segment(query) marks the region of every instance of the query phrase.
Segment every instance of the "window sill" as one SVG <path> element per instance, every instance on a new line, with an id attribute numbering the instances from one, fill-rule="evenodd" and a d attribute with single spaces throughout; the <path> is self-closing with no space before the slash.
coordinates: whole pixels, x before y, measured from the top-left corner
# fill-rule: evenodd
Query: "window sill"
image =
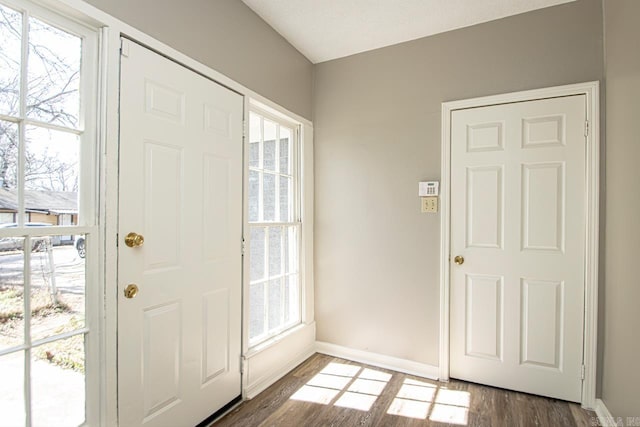
<path id="1" fill-rule="evenodd" d="M 254 356 L 272 347 L 276 344 L 284 340 L 290 336 L 300 331 L 309 326 L 308 324 L 303 323 L 299 323 L 266 340 L 254 345 L 248 349 L 244 356 L 245 359 L 249 359 Z"/>

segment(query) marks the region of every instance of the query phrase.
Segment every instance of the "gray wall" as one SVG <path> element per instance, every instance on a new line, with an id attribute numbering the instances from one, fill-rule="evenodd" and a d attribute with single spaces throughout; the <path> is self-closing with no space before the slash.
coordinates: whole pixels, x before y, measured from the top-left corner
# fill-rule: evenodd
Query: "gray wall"
<path id="1" fill-rule="evenodd" d="M 309 119 L 311 115 L 312 64 L 240 0 L 191 0 L 183 2 L 172 0 L 85 0 L 89 3 L 218 71 L 297 114 Z"/>
<path id="2" fill-rule="evenodd" d="M 581 0 L 576 2 L 524 14 L 320 64 L 315 67 L 314 92 L 315 165 L 315 227 L 316 315 L 318 340 L 434 365 L 438 364 L 439 296 L 439 215 L 421 214 L 416 184 L 421 180 L 440 179 L 441 102 L 493 94 L 602 79 L 603 75 L 602 6 L 599 0 Z"/>
<path id="3" fill-rule="evenodd" d="M 615 417 L 640 416 L 640 368 L 637 363 L 640 352 L 640 280 L 636 271 L 640 249 L 640 166 L 640 133 L 638 129 L 640 114 L 640 28 L 637 21 L 640 16 L 640 2 L 636 0 L 606 0 L 605 4 L 605 42 L 607 131 L 606 174 L 607 185 L 606 202 L 606 248 L 605 252 L 606 280 L 604 295 L 604 329 L 602 385 L 602 399 Z"/>

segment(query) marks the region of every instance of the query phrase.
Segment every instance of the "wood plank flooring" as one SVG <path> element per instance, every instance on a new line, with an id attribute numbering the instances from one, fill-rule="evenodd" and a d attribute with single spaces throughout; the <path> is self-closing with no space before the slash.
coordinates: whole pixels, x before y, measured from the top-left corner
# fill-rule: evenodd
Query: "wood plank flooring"
<path id="1" fill-rule="evenodd" d="M 273 385 L 253 399 L 245 402 L 212 425 L 214 427 L 236 426 L 293 427 L 405 426 L 547 426 L 552 427 L 597 425 L 594 413 L 583 409 L 577 404 L 453 380 L 448 383 L 442 383 L 324 355 L 315 354 Z"/>

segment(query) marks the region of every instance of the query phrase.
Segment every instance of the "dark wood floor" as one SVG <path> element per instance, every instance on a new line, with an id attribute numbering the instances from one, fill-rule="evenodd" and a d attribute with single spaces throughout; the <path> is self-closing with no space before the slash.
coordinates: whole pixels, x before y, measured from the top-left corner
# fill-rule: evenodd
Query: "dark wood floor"
<path id="1" fill-rule="evenodd" d="M 213 427 L 234 426 L 275 426 L 279 427 L 346 426 L 509 426 L 588 426 L 597 425 L 594 413 L 584 410 L 577 404 L 458 381 L 442 383 L 324 355 L 315 354 L 282 379 L 253 399 L 245 402 L 215 423 Z"/>

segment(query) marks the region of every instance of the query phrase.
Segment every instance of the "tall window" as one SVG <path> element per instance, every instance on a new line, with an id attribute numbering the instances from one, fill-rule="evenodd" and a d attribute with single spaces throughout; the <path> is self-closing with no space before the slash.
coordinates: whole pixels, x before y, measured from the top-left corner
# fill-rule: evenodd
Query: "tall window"
<path id="1" fill-rule="evenodd" d="M 87 397 L 85 375 L 87 349 L 92 337 L 92 305 L 86 303 L 96 294 L 90 266 L 94 258 L 91 251 L 85 251 L 85 240 L 91 245 L 96 234 L 95 184 L 96 180 L 94 109 L 96 35 L 91 30 L 24 1 L 15 4 L 10 0 L 0 0 L 0 213 L 0 316 L 0 365 L 3 392 L 0 396 L 0 425 L 79 425 L 90 419 L 85 410 Z"/>
<path id="2" fill-rule="evenodd" d="M 249 345 L 255 345 L 301 322 L 300 263 L 300 240 L 301 228 L 299 194 L 299 145 L 297 126 L 252 110 L 250 114 L 249 145 L 248 149 L 249 163 L 248 212 L 249 232 L 249 318 Z"/>

